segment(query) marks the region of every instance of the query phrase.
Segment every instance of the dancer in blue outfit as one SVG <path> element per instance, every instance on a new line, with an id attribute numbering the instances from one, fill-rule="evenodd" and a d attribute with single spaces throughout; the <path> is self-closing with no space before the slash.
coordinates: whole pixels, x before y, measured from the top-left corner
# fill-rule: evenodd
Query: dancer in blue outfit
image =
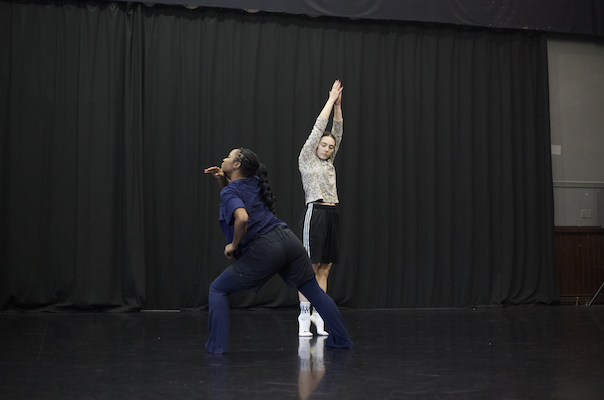
<path id="1" fill-rule="evenodd" d="M 330 329 L 325 346 L 337 348 L 353 348 L 353 343 L 350 339 L 336 304 L 318 285 L 311 262 L 305 249 L 297 237 L 286 224 L 274 215 L 274 197 L 268 184 L 266 167 L 262 164 L 255 153 L 247 149 L 240 148 L 232 150 L 224 160 L 220 168 L 215 166 L 205 169 L 205 173 L 211 174 L 217 178 L 220 188 L 221 203 L 219 213 L 219 221 L 227 242 L 223 252 L 227 258 L 234 258 L 235 262 L 224 271 L 210 286 L 209 301 L 209 338 L 205 349 L 212 354 L 225 354 L 229 348 L 229 308 L 228 295 L 236 291 L 249 289 L 257 290 L 275 274 L 279 274 L 288 286 L 297 288 L 314 306 L 321 315 Z"/>

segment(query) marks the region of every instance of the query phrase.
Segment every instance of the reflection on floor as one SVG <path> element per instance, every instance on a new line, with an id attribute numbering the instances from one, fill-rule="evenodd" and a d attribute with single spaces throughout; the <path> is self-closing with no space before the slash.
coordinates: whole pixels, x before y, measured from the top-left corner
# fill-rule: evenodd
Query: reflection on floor
<path id="1" fill-rule="evenodd" d="M 231 310 L 231 349 L 229 354 L 218 356 L 205 353 L 204 345 L 207 338 L 207 311 L 146 312 L 131 314 L 95 313 L 0 313 L 0 399 L 364 399 L 604 399 L 604 306 L 559 306 L 462 309 L 343 310 L 342 314 L 356 347 L 351 351 L 326 348 L 323 337 L 297 338 L 297 310 Z"/>
<path id="2" fill-rule="evenodd" d="M 319 383 L 325 374 L 324 353 L 324 348 L 325 336 L 317 336 L 314 340 L 308 337 L 299 337 L 298 355 L 300 359 L 300 367 L 298 383 L 299 393 L 302 400 L 308 399 Z"/>

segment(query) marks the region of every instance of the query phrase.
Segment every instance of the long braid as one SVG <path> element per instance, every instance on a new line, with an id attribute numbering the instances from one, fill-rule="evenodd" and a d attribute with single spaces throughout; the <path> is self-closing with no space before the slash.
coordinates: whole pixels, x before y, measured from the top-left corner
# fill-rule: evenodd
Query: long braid
<path id="1" fill-rule="evenodd" d="M 264 202 L 275 215 L 276 215 L 275 203 L 276 199 L 272 192 L 267 180 L 268 171 L 265 165 L 261 163 L 257 155 L 251 150 L 243 148 L 239 148 L 239 153 L 237 157 L 241 164 L 241 172 L 245 177 L 256 176 L 259 180 L 261 191 L 261 197 Z"/>

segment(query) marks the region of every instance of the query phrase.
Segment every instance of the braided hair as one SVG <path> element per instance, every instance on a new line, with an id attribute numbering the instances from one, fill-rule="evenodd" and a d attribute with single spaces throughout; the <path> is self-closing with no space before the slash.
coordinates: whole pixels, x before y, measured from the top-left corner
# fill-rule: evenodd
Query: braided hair
<path id="1" fill-rule="evenodd" d="M 251 150 L 243 148 L 238 148 L 239 152 L 237 155 L 237 159 L 241 164 L 241 173 L 247 178 L 255 175 L 259 180 L 261 191 L 261 197 L 264 202 L 276 216 L 276 211 L 274 203 L 276 199 L 272 192 L 267 180 L 268 171 L 265 165 L 261 163 L 257 155 Z"/>

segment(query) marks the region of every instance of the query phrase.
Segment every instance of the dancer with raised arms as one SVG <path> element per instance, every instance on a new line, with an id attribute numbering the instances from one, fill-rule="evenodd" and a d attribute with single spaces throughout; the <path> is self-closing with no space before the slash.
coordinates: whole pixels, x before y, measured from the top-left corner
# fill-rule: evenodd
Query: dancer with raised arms
<path id="1" fill-rule="evenodd" d="M 335 205 L 339 203 L 336 184 L 336 172 L 333 162 L 338 151 L 343 135 L 343 118 L 341 105 L 343 88 L 340 81 L 336 80 L 333 84 L 327 101 L 316 120 L 312 130 L 303 146 L 298 159 L 300 173 L 305 194 L 305 201 L 306 207 L 300 220 L 302 243 L 310 256 L 319 286 L 327 292 L 328 277 L 333 263 L 338 261 L 339 214 Z M 299 336 L 304 337 L 313 336 L 310 330 L 311 322 L 315 324 L 317 335 L 329 335 L 324 326 L 324 321 L 316 306 L 303 293 L 299 292 L 300 308 L 300 313 L 298 317 L 299 329 Z M 331 132 L 325 130 L 333 108 L 334 115 Z M 311 314 L 311 303 L 313 306 Z"/>

